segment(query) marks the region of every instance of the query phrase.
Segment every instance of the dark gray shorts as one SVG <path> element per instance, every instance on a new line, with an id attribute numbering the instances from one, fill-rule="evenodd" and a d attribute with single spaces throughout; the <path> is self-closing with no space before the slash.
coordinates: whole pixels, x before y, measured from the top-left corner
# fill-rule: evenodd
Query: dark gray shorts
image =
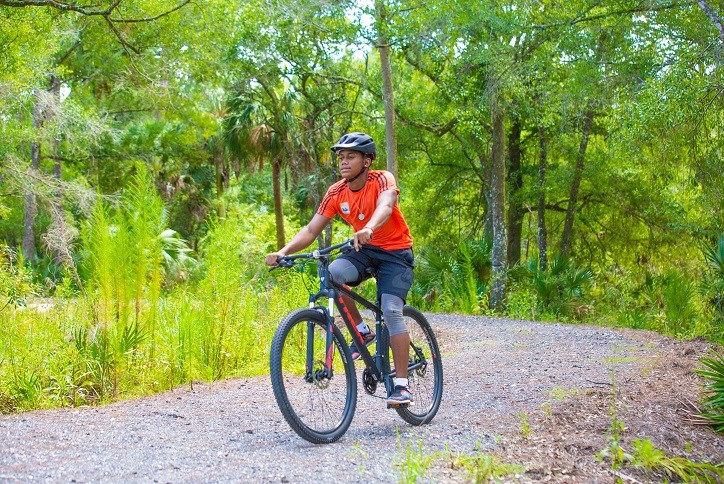
<path id="1" fill-rule="evenodd" d="M 353 250 L 343 254 L 339 257 L 345 259 L 354 265 L 360 275 L 359 280 L 349 282 L 349 286 L 355 286 L 375 274 L 377 281 L 377 289 L 380 294 L 391 294 L 399 297 L 405 302 L 413 281 L 414 256 L 412 249 L 405 249 L 390 251 L 369 245 L 363 245 L 359 252 Z M 370 275 L 369 269 L 374 273 Z"/>

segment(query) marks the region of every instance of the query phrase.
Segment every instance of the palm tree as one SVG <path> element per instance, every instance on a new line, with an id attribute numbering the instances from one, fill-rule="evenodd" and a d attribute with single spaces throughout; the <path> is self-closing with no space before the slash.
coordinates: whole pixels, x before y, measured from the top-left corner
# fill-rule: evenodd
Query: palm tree
<path id="1" fill-rule="evenodd" d="M 283 208 L 281 188 L 281 176 L 285 158 L 286 136 L 277 129 L 273 128 L 265 119 L 263 107 L 257 103 L 248 101 L 245 95 L 241 95 L 228 100 L 228 113 L 223 122 L 224 136 L 227 148 L 237 160 L 244 164 L 248 170 L 253 171 L 263 169 L 265 160 L 270 160 L 272 166 L 273 200 L 276 224 L 276 230 L 277 248 L 285 246 L 285 238 Z"/>
<path id="2" fill-rule="evenodd" d="M 261 168 L 265 155 L 271 159 L 272 169 L 273 194 L 276 229 L 277 248 L 280 249 L 285 245 L 285 238 L 283 209 L 281 187 L 281 175 L 284 157 L 284 143 L 279 133 L 266 124 L 259 124 L 251 129 L 249 135 L 249 145 L 251 152 L 255 154 L 258 164 Z"/>

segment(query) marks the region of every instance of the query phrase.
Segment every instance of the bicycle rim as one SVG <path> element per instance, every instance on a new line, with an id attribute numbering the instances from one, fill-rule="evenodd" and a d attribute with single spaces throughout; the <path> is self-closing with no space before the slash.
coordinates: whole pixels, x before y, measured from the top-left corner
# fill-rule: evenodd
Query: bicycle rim
<path id="1" fill-rule="evenodd" d="M 428 322 L 422 313 L 413 307 L 405 306 L 403 312 L 404 320 L 410 336 L 411 346 L 409 355 L 411 368 L 408 375 L 409 387 L 414 399 L 414 406 L 396 408 L 397 413 L 405 421 L 413 425 L 420 425 L 430 422 L 437 412 L 442 399 L 443 383 L 443 374 L 442 363 L 436 339 Z"/>
<path id="2" fill-rule="evenodd" d="M 272 343 L 270 372 L 273 390 L 278 405 L 286 421 L 302 438 L 313 443 L 330 443 L 336 441 L 344 434 L 351 423 L 356 404 L 356 376 L 348 347 L 337 327 L 333 329 L 333 374 L 331 378 L 323 376 L 326 347 L 326 324 L 324 315 L 317 310 L 305 309 L 293 312 L 284 319 L 277 330 Z M 313 335 L 313 366 L 310 373 L 306 371 L 306 363 L 308 331 L 311 326 Z"/>

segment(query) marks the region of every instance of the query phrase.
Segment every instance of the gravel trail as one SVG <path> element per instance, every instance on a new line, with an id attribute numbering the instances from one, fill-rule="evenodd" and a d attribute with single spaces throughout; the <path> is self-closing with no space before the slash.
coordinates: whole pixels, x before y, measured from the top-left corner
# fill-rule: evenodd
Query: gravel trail
<path id="1" fill-rule="evenodd" d="M 494 453 L 504 461 L 525 466 L 525 471 L 506 479 L 516 482 L 612 482 L 614 475 L 610 465 L 595 458 L 606 445 L 614 401 L 618 418 L 627 426 L 621 437 L 624 447 L 636 438 L 646 438 L 663 451 L 701 462 L 724 462 L 724 437 L 686 421 L 682 401 L 697 400 L 701 382 L 692 370 L 711 345 L 701 340 L 682 342 L 649 332 L 455 315 L 428 314 L 442 350 L 445 386 L 442 405 L 434 421 L 422 427 L 409 427 L 380 400 L 366 395 L 360 385 L 356 417 L 346 435 L 337 443 L 319 447 L 305 442 L 290 430 L 276 406 L 268 377 L 233 379 L 208 384 L 196 383 L 157 395 L 95 407 L 55 410 L 0 416 L 0 482 L 356 482 L 397 482 L 403 474 L 406 450 L 423 448 L 425 456 L 439 452 L 421 481 L 464 482 L 471 478 L 443 455 L 446 450 L 472 456 L 479 452 Z M 659 480 L 633 470 L 623 470 L 639 481 Z"/>

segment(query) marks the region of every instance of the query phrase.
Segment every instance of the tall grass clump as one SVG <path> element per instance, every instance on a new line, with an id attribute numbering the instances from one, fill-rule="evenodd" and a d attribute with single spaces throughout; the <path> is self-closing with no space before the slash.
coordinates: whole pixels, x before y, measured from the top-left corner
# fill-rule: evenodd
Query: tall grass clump
<path id="1" fill-rule="evenodd" d="M 148 171 L 140 166 L 130 185 L 124 192 L 117 207 L 112 207 L 102 201 L 97 204 L 82 233 L 85 259 L 83 269 L 88 281 L 86 293 L 90 301 L 91 311 L 90 318 L 73 330 L 72 338 L 80 353 L 97 364 L 98 372 L 97 378 L 100 399 L 108 393 L 117 395 L 121 373 L 129 374 L 122 367 L 129 358 L 135 365 L 144 362 L 151 365 L 155 357 L 156 341 L 157 310 L 164 273 L 161 235 L 166 227 L 166 216 L 163 202 L 157 194 Z M 138 384 L 137 378 L 133 378 L 130 384 Z"/>
<path id="2" fill-rule="evenodd" d="M 647 273 L 642 284 L 636 289 L 635 294 L 637 299 L 636 306 L 638 310 L 646 315 L 647 321 L 645 328 L 664 334 L 682 338 L 691 338 L 699 336 L 711 336 L 715 330 L 711 320 L 705 316 L 706 309 L 693 278 L 686 272 L 676 269 L 671 269 L 661 274 L 656 274 Z"/>
<path id="3" fill-rule="evenodd" d="M 227 219 L 212 221 L 201 248 L 202 262 L 199 279 L 195 285 L 175 293 L 165 301 L 163 310 L 164 330 L 163 338 L 167 341 L 165 357 L 172 380 L 180 382 L 195 378 L 210 380 L 232 375 L 248 375 L 266 372 L 268 347 L 277 323 L 290 307 L 304 303 L 304 296 L 295 297 L 301 287 L 292 280 L 285 287 L 271 284 L 266 275 L 267 271 L 263 263 L 263 256 L 269 251 L 268 240 L 274 240 L 273 227 L 265 217 L 256 219 L 245 214 L 231 214 Z"/>

